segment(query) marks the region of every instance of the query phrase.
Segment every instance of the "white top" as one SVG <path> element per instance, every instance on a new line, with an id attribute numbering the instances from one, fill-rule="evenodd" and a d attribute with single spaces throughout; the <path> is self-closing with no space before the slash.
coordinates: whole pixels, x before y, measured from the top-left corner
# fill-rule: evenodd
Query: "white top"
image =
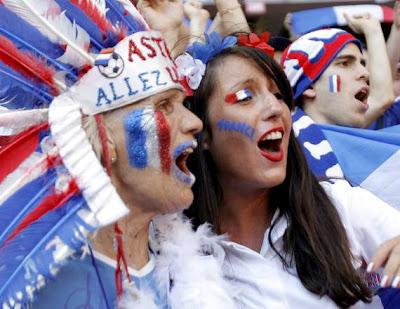
<path id="1" fill-rule="evenodd" d="M 254 251 L 242 245 L 228 241 L 222 241 L 223 250 L 215 253 L 222 264 L 224 273 L 229 280 L 235 293 L 235 300 L 238 308 L 321 308 L 325 309 L 337 308 L 336 304 L 327 296 L 321 298 L 307 290 L 298 278 L 295 267 L 289 271 L 284 269 L 280 259 L 271 248 L 268 241 L 269 228 L 264 235 L 264 239 L 260 253 Z M 345 181 L 340 180 L 333 184 L 325 182 L 321 184 L 336 207 L 344 225 L 351 245 L 351 249 L 355 257 L 354 265 L 357 269 L 361 264 L 361 257 L 369 262 L 377 247 L 383 242 L 396 236 L 400 235 L 400 212 L 392 208 L 369 192 L 359 187 L 352 187 Z M 282 218 L 277 223 L 272 233 L 272 241 L 278 250 L 282 248 L 282 238 L 287 226 L 287 221 Z M 368 305 L 359 302 L 351 308 L 383 308 L 379 297 L 375 297 L 373 303 Z"/>

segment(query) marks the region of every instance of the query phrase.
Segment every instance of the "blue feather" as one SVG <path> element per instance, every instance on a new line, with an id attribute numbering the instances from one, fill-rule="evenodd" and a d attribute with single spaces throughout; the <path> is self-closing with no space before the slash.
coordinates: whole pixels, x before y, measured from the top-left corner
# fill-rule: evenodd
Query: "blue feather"
<path id="1" fill-rule="evenodd" d="M 9 235 L 14 230 L 21 221 L 28 213 L 39 205 L 41 201 L 53 191 L 56 178 L 56 174 L 55 169 L 51 169 L 41 176 L 27 184 L 15 193 L 0 206 L 0 248 Z"/>
<path id="2" fill-rule="evenodd" d="M 1 105 L 9 109 L 31 109 L 48 106 L 53 99 L 49 89 L 47 86 L 27 79 L 7 66 L 0 62 L 0 103 Z"/>
<path id="3" fill-rule="evenodd" d="M 46 280 L 54 277 L 54 270 L 60 267 L 66 261 L 56 261 L 54 257 L 55 251 L 61 245 L 66 245 L 73 252 L 81 249 L 86 242 L 86 235 L 82 235 L 82 229 L 92 232 L 95 229 L 82 220 L 78 213 L 84 209 L 88 211 L 87 207 L 82 196 L 78 195 L 69 200 L 65 205 L 47 214 L 24 230 L 10 242 L 0 249 L 0 304 L 8 303 L 10 306 L 13 300 L 22 304 L 32 301 L 32 292 L 40 283 L 40 278 Z"/>
<path id="4" fill-rule="evenodd" d="M 0 28 L 12 33 L 17 37 L 26 42 L 28 42 L 37 49 L 47 54 L 50 58 L 56 59 L 62 56 L 65 52 L 64 48 L 59 45 L 55 44 L 51 42 L 34 27 L 12 12 L 2 5 L 0 5 Z"/>
<path id="5" fill-rule="evenodd" d="M 101 31 L 94 22 L 91 21 L 89 17 L 86 16 L 86 14 L 68 0 L 55 0 L 55 1 L 65 13 L 67 17 L 71 20 L 75 21 L 81 27 L 86 30 L 90 37 L 92 45 L 95 49 L 96 53 L 107 47 L 113 47 L 116 42 L 109 42 L 113 45 L 106 46 L 103 41 L 103 35 Z"/>
<path id="6" fill-rule="evenodd" d="M 108 10 L 106 14 L 108 19 L 110 20 L 112 24 L 116 25 L 120 25 L 124 26 L 128 30 L 128 34 L 132 34 L 141 31 L 145 31 L 146 27 L 139 21 L 134 18 L 131 14 L 127 13 L 125 9 L 122 4 L 115 0 L 106 0 L 106 6 Z"/>
<path id="7" fill-rule="evenodd" d="M 0 28 L 0 34 L 4 36 L 13 41 L 13 42 L 19 49 L 29 51 L 36 55 L 39 59 L 40 58 L 46 59 L 47 62 L 59 71 L 66 72 L 68 76 L 73 82 L 77 82 L 78 78 L 74 71 L 71 68 L 71 66 L 66 65 L 51 58 L 45 53 L 35 48 L 34 46 L 18 37 L 13 34 L 5 29 Z"/>
<path id="8" fill-rule="evenodd" d="M 237 41 L 237 38 L 233 36 L 227 36 L 223 38 L 218 32 L 213 32 L 208 35 L 206 33 L 206 42 L 204 43 L 196 42 L 187 48 L 187 51 L 196 59 L 200 59 L 205 65 L 217 55 L 225 49 L 231 47 L 235 45 Z"/>

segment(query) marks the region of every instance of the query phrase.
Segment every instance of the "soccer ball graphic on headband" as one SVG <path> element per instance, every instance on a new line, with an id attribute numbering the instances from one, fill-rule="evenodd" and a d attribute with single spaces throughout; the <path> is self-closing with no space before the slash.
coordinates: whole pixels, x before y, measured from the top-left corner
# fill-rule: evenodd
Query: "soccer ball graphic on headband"
<path id="1" fill-rule="evenodd" d="M 124 68 L 124 62 L 122 58 L 118 53 L 112 52 L 113 53 L 105 54 L 101 54 L 96 58 L 95 65 L 98 67 L 99 71 L 104 77 L 109 78 L 115 78 L 121 74 L 123 72 Z"/>

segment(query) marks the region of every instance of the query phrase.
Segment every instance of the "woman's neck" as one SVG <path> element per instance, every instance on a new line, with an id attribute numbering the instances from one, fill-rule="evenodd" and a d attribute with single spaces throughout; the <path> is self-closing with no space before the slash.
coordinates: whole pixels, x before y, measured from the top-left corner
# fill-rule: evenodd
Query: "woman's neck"
<path id="1" fill-rule="evenodd" d="M 126 217 L 118 221 L 118 226 L 123 234 L 123 247 L 126 260 L 129 267 L 139 270 L 145 266 L 149 262 L 148 248 L 149 228 L 149 224 L 154 215 L 147 213 L 140 213 L 131 209 L 130 214 Z M 100 230 L 96 235 L 93 241 L 95 250 L 115 260 L 116 258 L 116 254 L 114 248 L 115 238 L 114 225 L 111 225 Z"/>
<path id="2" fill-rule="evenodd" d="M 270 226 L 274 210 L 269 206 L 268 199 L 269 189 L 248 190 L 238 189 L 238 186 L 223 186 L 223 191 L 224 199 L 221 214 L 221 233 L 228 233 L 229 239 L 243 245 L 255 251 L 260 252 L 262 245 L 266 229 Z"/>

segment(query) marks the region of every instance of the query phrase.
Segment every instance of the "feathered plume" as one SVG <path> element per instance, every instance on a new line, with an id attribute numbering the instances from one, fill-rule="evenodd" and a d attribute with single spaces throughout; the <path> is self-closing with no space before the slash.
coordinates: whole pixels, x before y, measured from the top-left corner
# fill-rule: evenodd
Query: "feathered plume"
<path id="1" fill-rule="evenodd" d="M 77 77 L 75 73 L 68 67 L 55 60 L 48 55 L 39 50 L 32 45 L 6 30 L 0 28 L 0 34 L 12 41 L 18 49 L 22 50 L 26 50 L 46 61 L 46 62 L 57 70 L 62 72 L 68 76 L 73 82 L 77 82 Z"/>
<path id="2" fill-rule="evenodd" d="M 7 164 L 0 164 L 0 182 L 9 174 L 23 161 L 34 152 L 37 148 L 39 144 L 39 135 L 44 131 L 48 129 L 48 124 L 44 123 L 33 127 L 18 135 L 14 141 L 8 145 L 0 149 L 0 162 L 7 162 Z"/>
<path id="3" fill-rule="evenodd" d="M 64 83 L 54 78 L 55 70 L 47 66 L 46 62 L 41 59 L 36 58 L 34 55 L 28 52 L 23 52 L 18 49 L 10 40 L 5 37 L 0 35 L 0 61 L 9 66 L 9 67 L 23 75 L 29 79 L 38 80 L 46 84 L 50 87 L 52 91 L 52 95 L 58 95 L 60 92 L 59 88 L 64 91 L 67 89 Z"/>
<path id="4" fill-rule="evenodd" d="M 55 188 L 53 186 L 52 194 L 46 196 L 45 199 L 40 202 L 40 204 L 31 211 L 29 213 L 18 225 L 7 238 L 6 242 L 9 242 L 35 222 L 50 212 L 57 209 L 61 207 L 69 200 L 75 195 L 79 193 L 79 188 L 75 182 L 76 181 L 71 180 L 68 184 L 68 188 L 64 191 L 59 192 L 55 192 Z"/>
<path id="5" fill-rule="evenodd" d="M 0 250 L 0 302 L 4 308 L 5 305 L 12 307 L 16 304 L 26 303 L 33 300 L 33 293 L 43 285 L 47 278 L 52 278 L 57 272 L 63 261 L 85 245 L 87 234 L 93 231 L 93 226 L 89 223 L 91 220 L 91 214 L 87 209 L 82 197 L 78 195 L 69 200 L 64 206 L 48 213 L 32 224 L 15 237 L 12 241 L 6 243 Z"/>
<path id="6" fill-rule="evenodd" d="M 16 135 L 29 128 L 30 127 L 47 121 L 48 109 L 44 109 L 26 110 L 11 111 L 9 110 L 0 112 L 0 128 L 8 128 L 13 133 L 8 135 Z M 1 144 L 0 147 L 5 145 Z"/>
<path id="7" fill-rule="evenodd" d="M 74 5 L 78 7 L 96 24 L 103 33 L 104 34 L 106 34 L 110 32 L 118 35 L 120 40 L 124 38 L 124 36 L 120 29 L 119 30 L 115 28 L 114 27 L 108 20 L 106 17 L 91 0 L 71 0 L 71 1 Z"/>
<path id="8" fill-rule="evenodd" d="M 0 105 L 5 105 L 8 109 L 29 108 L 37 108 L 42 106 L 46 106 L 53 100 L 53 96 L 50 94 L 51 90 L 45 85 L 27 79 L 18 73 L 14 71 L 0 61 L 0 99 L 3 103 Z"/>
<path id="9" fill-rule="evenodd" d="M 139 31 L 143 31 L 148 30 L 148 27 L 139 13 L 135 14 L 132 13 L 137 12 L 136 8 L 130 2 L 129 5 L 126 1 L 110 0 L 105 0 L 107 9 L 107 17 L 112 23 L 121 27 L 126 27 L 129 34 Z"/>
<path id="10" fill-rule="evenodd" d="M 115 27 L 109 22 L 105 16 L 91 0 L 55 0 L 56 2 L 65 13 L 68 18 L 84 29 L 88 33 L 93 48 L 97 53 L 106 48 L 115 46 L 116 43 L 124 36 L 122 32 L 119 33 Z"/>
<path id="11" fill-rule="evenodd" d="M 43 52 L 51 58 L 56 59 L 64 54 L 65 50 L 65 43 L 60 44 L 51 42 L 51 41 L 32 25 L 3 5 L 0 4 L 0 27 L 1 29 L 13 34 L 16 37 L 25 42 L 29 42 L 34 48 Z"/>
<path id="12" fill-rule="evenodd" d="M 52 189 L 53 191 L 56 178 L 56 174 L 55 169 L 49 169 L 46 173 L 30 182 L 18 191 L 18 194 L 15 194 L 6 200 L 1 206 L 0 211 L 1 215 L 0 220 L 0 248 L 6 239 L 28 213 L 38 206 L 39 203 L 43 200 L 45 196 L 50 195 Z"/>
<path id="13" fill-rule="evenodd" d="M 35 27 L 52 42 L 58 44 L 62 43 L 67 45 L 66 52 L 59 60 L 65 63 L 68 63 L 76 67 L 80 67 L 85 64 L 94 65 L 94 58 L 88 52 L 90 45 L 90 38 L 86 31 L 67 18 L 55 1 L 51 0 L 43 0 L 39 1 L 27 0 L 2 0 L 2 4 Z"/>
<path id="14" fill-rule="evenodd" d="M 150 28 L 147 23 L 143 17 L 137 9 L 130 0 L 116 0 L 120 3 L 121 3 L 126 12 L 133 16 L 141 25 L 145 27 L 145 30 L 150 30 Z"/>

